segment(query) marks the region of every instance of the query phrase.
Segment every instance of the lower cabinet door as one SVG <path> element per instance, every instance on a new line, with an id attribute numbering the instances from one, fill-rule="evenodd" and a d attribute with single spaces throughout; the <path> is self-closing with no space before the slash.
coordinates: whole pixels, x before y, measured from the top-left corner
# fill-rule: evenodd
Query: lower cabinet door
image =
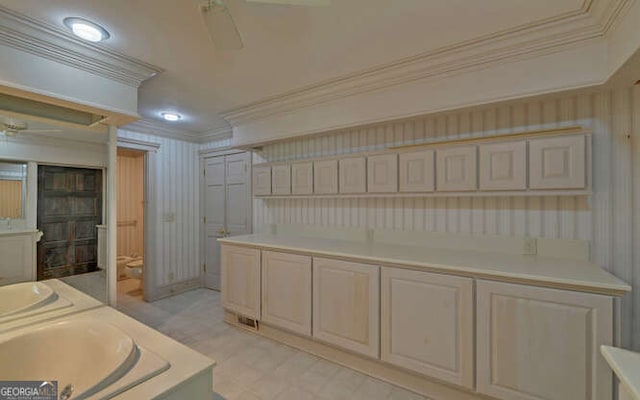
<path id="1" fill-rule="evenodd" d="M 381 273 L 381 358 L 386 362 L 438 379 L 473 389 L 474 379 L 474 358 L 473 279 L 395 268 L 383 267 Z"/>
<path id="2" fill-rule="evenodd" d="M 262 251 L 262 321 L 300 334 L 311 335 L 311 257 L 277 252 Z"/>
<path id="3" fill-rule="evenodd" d="M 506 400 L 612 400 L 612 373 L 599 350 L 600 346 L 612 344 L 613 318 L 613 299 L 609 296 L 478 280 L 477 285 L 477 391 L 493 397 Z"/>
<path id="4" fill-rule="evenodd" d="M 255 249 L 225 245 L 221 245 L 221 294 L 222 304 L 224 308 L 250 318 L 260 320 L 260 251 Z"/>
<path id="5" fill-rule="evenodd" d="M 375 358 L 379 358 L 379 266 L 313 257 L 313 336 L 318 339 L 337 346 Z"/>

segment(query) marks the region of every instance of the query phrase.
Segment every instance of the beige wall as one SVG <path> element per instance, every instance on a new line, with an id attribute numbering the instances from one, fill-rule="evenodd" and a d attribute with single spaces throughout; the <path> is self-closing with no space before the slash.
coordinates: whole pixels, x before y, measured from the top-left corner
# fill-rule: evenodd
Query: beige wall
<path id="1" fill-rule="evenodd" d="M 118 231 L 117 254 L 130 256 L 134 255 L 143 256 L 143 219 L 144 215 L 143 208 L 144 192 L 143 194 L 144 182 L 144 154 L 142 153 L 119 149 L 117 158 L 118 166 L 118 204 L 117 215 Z"/>

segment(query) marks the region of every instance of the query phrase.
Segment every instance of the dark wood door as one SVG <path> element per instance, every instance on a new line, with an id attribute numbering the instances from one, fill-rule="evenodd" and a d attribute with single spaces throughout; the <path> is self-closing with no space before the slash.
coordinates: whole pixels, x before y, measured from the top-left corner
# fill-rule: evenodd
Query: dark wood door
<path id="1" fill-rule="evenodd" d="M 102 223 L 102 170 L 47 166 L 38 166 L 38 199 L 37 226 L 44 234 L 38 245 L 38 280 L 62 277 L 95 271 L 97 267 L 97 226 Z"/>

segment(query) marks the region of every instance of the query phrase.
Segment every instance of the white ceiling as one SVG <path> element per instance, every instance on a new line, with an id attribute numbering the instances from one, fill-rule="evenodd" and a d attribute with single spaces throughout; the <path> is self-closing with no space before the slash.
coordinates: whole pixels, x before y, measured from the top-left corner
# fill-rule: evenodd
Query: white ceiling
<path id="1" fill-rule="evenodd" d="M 197 0 L 0 0 L 0 4 L 33 17 L 61 26 L 64 16 L 81 16 L 102 24 L 113 36 L 105 45 L 125 54 L 162 67 L 165 72 L 143 84 L 140 90 L 139 111 L 146 120 L 159 120 L 160 111 L 173 110 L 182 113 L 186 118 L 173 126 L 194 132 L 214 131 L 229 126 L 218 113 L 302 87 L 430 51 L 435 49 L 577 10 L 583 5 L 583 0 L 336 0 L 328 7 L 302 7 L 247 3 L 243 0 L 226 0 L 245 44 L 244 50 L 220 51 L 214 47 L 200 18 Z"/>

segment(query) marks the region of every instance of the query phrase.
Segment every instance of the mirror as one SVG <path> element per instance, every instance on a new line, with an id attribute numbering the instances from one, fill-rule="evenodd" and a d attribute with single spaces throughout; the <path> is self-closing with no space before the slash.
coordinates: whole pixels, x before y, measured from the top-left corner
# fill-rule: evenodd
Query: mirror
<path id="1" fill-rule="evenodd" d="M 27 163 L 22 163 L 0 161 L 0 219 L 8 220 L 21 219 L 25 218 L 26 181 L 27 173 Z"/>

